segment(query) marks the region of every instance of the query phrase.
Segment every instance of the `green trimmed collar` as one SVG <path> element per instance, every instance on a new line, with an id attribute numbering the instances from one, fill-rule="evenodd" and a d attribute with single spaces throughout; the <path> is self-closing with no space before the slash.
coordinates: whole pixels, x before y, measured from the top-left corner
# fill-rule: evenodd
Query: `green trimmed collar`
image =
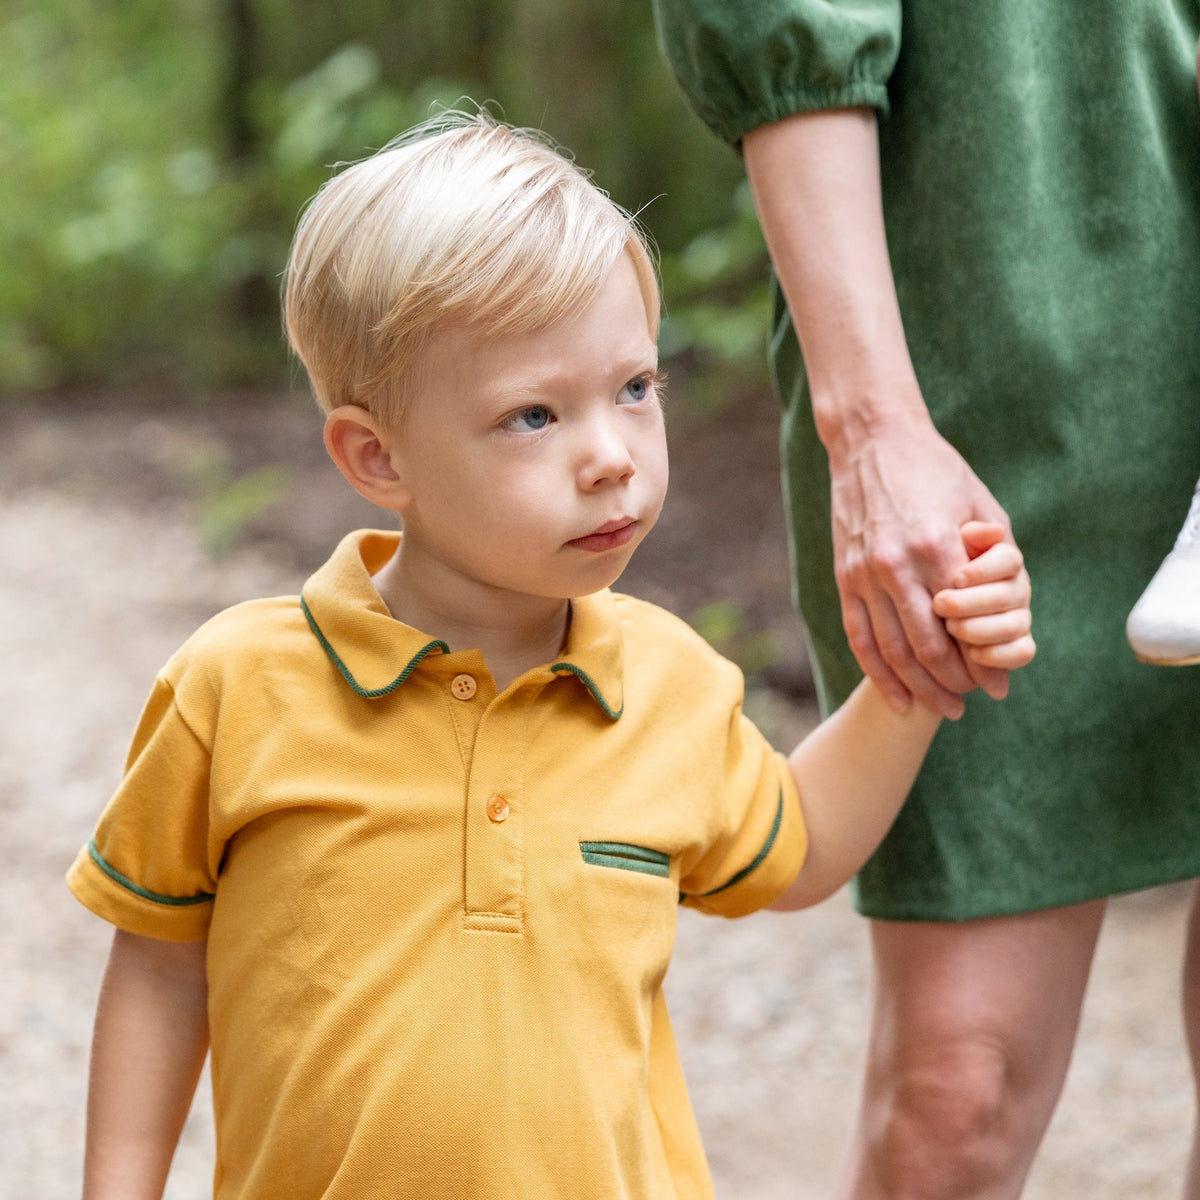
<path id="1" fill-rule="evenodd" d="M 430 637 L 392 617 L 370 579 L 398 549 L 400 533 L 360 529 L 344 538 L 328 561 L 305 584 L 299 601 L 310 628 L 347 684 L 359 695 L 370 699 L 385 696 L 399 688 L 427 656 L 450 653 L 447 643 Z M 605 714 L 616 721 L 624 709 L 621 628 L 614 597 L 607 591 L 572 600 L 572 619 L 565 650 L 559 660 L 542 669 L 547 673 L 575 677 Z"/>

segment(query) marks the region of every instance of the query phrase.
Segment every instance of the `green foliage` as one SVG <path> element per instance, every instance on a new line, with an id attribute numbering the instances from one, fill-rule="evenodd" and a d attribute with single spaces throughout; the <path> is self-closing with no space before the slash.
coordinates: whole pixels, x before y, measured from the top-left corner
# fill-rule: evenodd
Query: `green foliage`
<path id="1" fill-rule="evenodd" d="M 699 369 L 693 372 L 690 399 L 695 406 L 708 411 L 720 407 L 749 380 L 765 383 L 765 342 L 770 304 L 766 249 L 756 217 L 748 183 L 744 181 L 735 190 L 732 216 L 723 224 L 699 233 L 676 253 L 662 256 L 663 291 L 671 303 L 660 336 L 660 350 L 664 357 L 691 355 Z"/>
<path id="2" fill-rule="evenodd" d="M 755 632 L 748 630 L 745 616 L 734 602 L 727 600 L 719 600 L 702 606 L 690 615 L 689 622 L 693 629 L 720 653 L 738 665 L 746 675 L 752 675 L 762 670 L 774 660 L 769 634 L 763 631 Z"/>
<path id="3" fill-rule="evenodd" d="M 248 523 L 281 500 L 290 482 L 289 472 L 277 465 L 259 468 L 236 478 L 211 481 L 204 494 L 197 527 L 200 538 L 211 554 L 219 555 L 230 549 L 238 540 Z"/>
<path id="4" fill-rule="evenodd" d="M 119 19 L 93 3 L 17 3 L 0 38 L 0 108 L 9 118 L 0 134 L 0 165 L 13 185 L 0 196 L 0 344 L 8 351 L 0 360 L 4 382 L 26 386 L 51 384 L 70 372 L 91 375 L 105 346 L 144 343 L 162 319 L 162 293 L 178 289 L 180 305 L 201 319 L 213 296 L 195 267 L 213 241 L 212 228 L 221 222 L 226 197 L 212 195 L 200 167 L 212 151 L 183 137 L 162 138 L 164 118 L 148 119 L 154 97 L 170 91 L 181 130 L 193 130 L 211 88 L 194 60 L 206 56 L 202 36 L 190 61 L 179 42 L 200 34 L 186 5 L 176 5 L 176 27 L 168 38 L 145 1 L 121 8 Z"/>
<path id="5" fill-rule="evenodd" d="M 250 522 L 283 499 L 292 479 L 288 470 L 276 465 L 257 468 L 236 475 L 230 447 L 224 441 L 203 436 L 169 435 L 161 439 L 153 454 L 154 461 L 192 497 L 197 507 L 196 528 L 201 541 L 211 555 L 220 555 L 235 545 Z"/>
<path id="6" fill-rule="evenodd" d="M 665 352 L 692 358 L 715 396 L 759 364 L 765 319 L 765 257 L 736 156 L 710 138 L 689 113 L 660 63 L 646 0 L 458 0 L 440 5 L 378 0 L 257 0 L 246 8 L 225 0 L 7 0 L 0 57 L 0 163 L 9 186 L 0 195 L 0 389 L 29 390 L 85 381 L 201 387 L 287 378 L 274 295 L 297 213 L 337 162 L 361 158 L 438 105 L 454 106 L 464 97 L 497 102 L 507 120 L 549 129 L 627 209 L 641 212 L 659 241 L 670 316 L 663 330 Z"/>

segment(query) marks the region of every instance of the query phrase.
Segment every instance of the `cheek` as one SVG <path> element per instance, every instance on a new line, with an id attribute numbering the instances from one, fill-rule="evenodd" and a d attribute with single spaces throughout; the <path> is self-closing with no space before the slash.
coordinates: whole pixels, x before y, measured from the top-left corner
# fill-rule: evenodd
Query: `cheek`
<path id="1" fill-rule="evenodd" d="M 519 467 L 478 464 L 469 480 L 462 481 L 461 490 L 463 504 L 470 507 L 480 524 L 488 527 L 513 529 L 531 524 L 545 524 L 548 515 L 559 512 L 563 504 L 562 482 L 531 464 L 524 464 Z"/>
<path id="2" fill-rule="evenodd" d="M 648 447 L 644 457 L 642 471 L 657 493 L 660 503 L 666 493 L 669 476 L 669 461 L 665 437 L 660 437 Z"/>
<path id="3" fill-rule="evenodd" d="M 470 501 L 464 485 L 465 481 L 452 466 L 442 471 L 422 471 L 413 489 L 413 507 L 431 519 L 440 514 L 453 516 L 455 510 Z"/>

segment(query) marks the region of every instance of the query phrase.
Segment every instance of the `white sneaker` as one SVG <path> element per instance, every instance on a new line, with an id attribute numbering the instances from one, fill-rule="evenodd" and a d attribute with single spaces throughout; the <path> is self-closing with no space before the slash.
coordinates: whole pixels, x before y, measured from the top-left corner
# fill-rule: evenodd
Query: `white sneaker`
<path id="1" fill-rule="evenodd" d="M 1153 665 L 1176 666 L 1200 664 L 1200 483 L 1198 483 L 1188 514 L 1174 547 L 1164 560 L 1128 617 L 1126 627 L 1128 641 L 1139 659 Z"/>

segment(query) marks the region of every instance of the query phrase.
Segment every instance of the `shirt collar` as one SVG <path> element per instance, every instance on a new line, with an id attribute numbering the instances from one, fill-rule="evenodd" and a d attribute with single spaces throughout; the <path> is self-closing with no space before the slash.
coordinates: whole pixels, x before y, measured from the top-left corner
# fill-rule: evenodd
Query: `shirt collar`
<path id="1" fill-rule="evenodd" d="M 378 698 L 398 689 L 427 656 L 450 653 L 447 645 L 391 617 L 371 578 L 397 550 L 400 534 L 362 529 L 345 537 L 327 562 L 304 585 L 300 602 L 310 628 L 347 684 L 361 697 Z M 618 720 L 624 708 L 621 630 L 614 596 L 608 590 L 572 600 L 572 617 L 565 650 L 559 658 L 544 669 L 548 674 L 573 676 L 608 717 Z"/>
<path id="2" fill-rule="evenodd" d="M 572 600 L 572 613 L 565 651 L 548 669 L 557 674 L 570 673 L 583 683 L 592 697 L 609 718 L 617 721 L 624 711 L 623 668 L 623 643 L 616 601 L 610 590 L 606 590 Z"/>

